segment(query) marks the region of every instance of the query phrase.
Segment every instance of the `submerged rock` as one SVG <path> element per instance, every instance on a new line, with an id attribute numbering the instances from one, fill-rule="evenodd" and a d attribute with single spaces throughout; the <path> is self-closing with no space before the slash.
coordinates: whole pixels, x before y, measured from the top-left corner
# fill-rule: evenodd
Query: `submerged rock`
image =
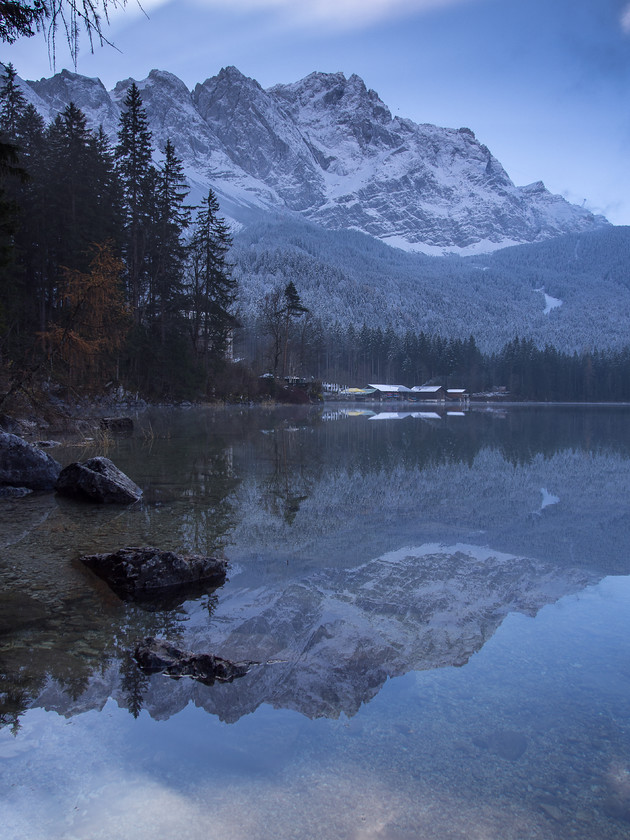
<path id="1" fill-rule="evenodd" d="M 118 596 L 127 600 L 155 601 L 170 596 L 197 594 L 222 585 L 225 581 L 227 570 L 227 561 L 209 557 L 180 555 L 150 547 L 124 547 L 113 553 L 105 554 L 84 555 L 79 559 L 97 575 L 106 581 Z"/>
<path id="2" fill-rule="evenodd" d="M 499 730 L 486 737 L 477 737 L 472 740 L 480 748 L 489 750 L 492 753 L 508 760 L 515 761 L 521 757 L 526 751 L 528 744 L 528 740 L 523 734 L 509 730 Z"/>
<path id="3" fill-rule="evenodd" d="M 244 676 L 255 662 L 241 662 L 237 663 L 209 654 L 197 654 L 180 650 L 168 641 L 151 637 L 147 637 L 135 647 L 134 657 L 141 670 L 148 674 L 162 673 L 175 678 L 188 676 L 206 685 L 211 685 L 215 682 L 229 682 L 238 677 Z"/>
<path id="4" fill-rule="evenodd" d="M 0 432 L 0 485 L 37 491 L 46 491 L 54 489 L 62 468 L 58 462 L 40 449 L 28 443 L 18 436 L 13 434 Z"/>
<path id="5" fill-rule="evenodd" d="M 82 463 L 76 462 L 69 465 L 60 472 L 55 487 L 58 493 L 75 498 L 99 503 L 130 504 L 139 500 L 142 496 L 142 490 L 107 458 L 103 457 L 94 457 Z"/>
<path id="6" fill-rule="evenodd" d="M 17 592 L 0 592 L 0 636 L 13 634 L 24 628 L 45 622 L 49 615 L 48 609 L 42 602 L 23 593 Z"/>
<path id="7" fill-rule="evenodd" d="M 0 485 L 0 498 L 19 498 L 24 496 L 29 495 L 33 492 L 31 489 L 24 487 L 17 487 L 5 485 Z"/>
<path id="8" fill-rule="evenodd" d="M 100 424 L 101 428 L 115 433 L 124 434 L 132 434 L 134 426 L 132 418 L 128 417 L 104 417 L 100 419 Z"/>

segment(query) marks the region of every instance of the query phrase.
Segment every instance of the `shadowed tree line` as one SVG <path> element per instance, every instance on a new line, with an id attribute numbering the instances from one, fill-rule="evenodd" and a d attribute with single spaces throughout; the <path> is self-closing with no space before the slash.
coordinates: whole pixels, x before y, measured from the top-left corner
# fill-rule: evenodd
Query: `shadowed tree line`
<path id="1" fill-rule="evenodd" d="M 360 329 L 338 323 L 328 326 L 307 314 L 292 322 L 289 331 L 289 373 L 306 376 L 341 385 L 363 387 L 370 383 L 400 384 L 409 387 L 422 384 L 440 384 L 451 388 L 464 387 L 471 393 L 490 392 L 500 387 L 512 397 L 520 400 L 589 402 L 608 401 L 630 401 L 630 347 L 603 350 L 591 349 L 578 353 L 565 353 L 550 345 L 539 347 L 530 339 L 516 337 L 496 353 L 482 353 L 473 336 L 462 339 L 409 331 L 401 335 L 390 326 L 373 328 L 365 325 Z M 257 371 L 281 369 L 282 319 L 276 319 L 274 331 L 270 332 L 268 312 L 263 308 L 261 316 L 241 329 L 237 338 L 237 352 L 247 358 L 260 360 Z"/>

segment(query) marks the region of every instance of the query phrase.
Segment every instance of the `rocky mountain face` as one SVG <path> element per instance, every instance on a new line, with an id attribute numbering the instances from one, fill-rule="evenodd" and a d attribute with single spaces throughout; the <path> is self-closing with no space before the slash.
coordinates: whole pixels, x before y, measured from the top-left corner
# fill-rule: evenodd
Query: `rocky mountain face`
<path id="1" fill-rule="evenodd" d="M 590 232 L 607 225 L 606 220 L 549 193 L 541 182 L 524 187 L 515 186 L 499 162 L 468 128 L 447 129 L 394 117 L 377 95 L 356 75 L 313 73 L 297 83 L 266 89 L 231 66 L 189 91 L 181 80 L 167 72 L 155 70 L 139 83 L 156 147 L 163 148 L 169 138 L 184 162 L 194 195 L 212 186 L 220 198 L 224 214 L 241 223 L 277 212 L 300 217 L 332 230 L 358 230 L 401 248 L 432 254 L 485 252 L 517 243 L 539 242 L 562 234 Z M 131 79 L 121 81 L 109 93 L 98 79 L 90 79 L 65 70 L 51 78 L 23 83 L 23 90 L 46 119 L 51 119 L 71 101 L 85 112 L 91 126 L 101 125 L 115 139 L 122 104 Z"/>

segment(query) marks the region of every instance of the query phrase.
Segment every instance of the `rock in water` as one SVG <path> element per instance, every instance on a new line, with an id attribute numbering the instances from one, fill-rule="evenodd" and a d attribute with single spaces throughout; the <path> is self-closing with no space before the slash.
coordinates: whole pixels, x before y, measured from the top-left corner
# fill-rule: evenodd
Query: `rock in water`
<path id="1" fill-rule="evenodd" d="M 0 485 L 38 491 L 53 490 L 60 474 L 62 469 L 61 464 L 39 449 L 13 434 L 0 432 Z"/>
<path id="2" fill-rule="evenodd" d="M 104 457 L 94 457 L 82 463 L 75 462 L 67 466 L 60 472 L 55 488 L 60 494 L 79 499 L 103 503 L 124 504 L 130 504 L 139 500 L 142 495 L 142 490 L 133 482 L 108 459 Z"/>
<path id="3" fill-rule="evenodd" d="M 214 682 L 229 682 L 246 674 L 253 662 L 245 662 L 235 663 L 210 654 L 196 654 L 181 650 L 165 640 L 148 637 L 136 646 L 134 657 L 139 667 L 147 674 L 163 673 L 176 678 L 187 676 L 211 686 Z"/>
<path id="4" fill-rule="evenodd" d="M 129 417 L 104 417 L 100 419 L 100 424 L 101 428 L 115 433 L 124 434 L 131 434 L 133 431 L 133 420 Z"/>
<path id="5" fill-rule="evenodd" d="M 176 594 L 195 594 L 222 585 L 225 581 L 227 570 L 227 561 L 201 556 L 185 556 L 149 547 L 125 547 L 113 553 L 105 554 L 83 555 L 80 560 L 107 583 L 122 599 L 138 601 L 155 601 Z"/>

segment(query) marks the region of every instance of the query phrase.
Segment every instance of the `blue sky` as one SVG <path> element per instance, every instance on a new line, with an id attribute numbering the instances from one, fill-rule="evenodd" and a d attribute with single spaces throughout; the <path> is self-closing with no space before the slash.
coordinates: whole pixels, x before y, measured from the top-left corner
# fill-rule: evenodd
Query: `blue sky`
<path id="1" fill-rule="evenodd" d="M 549 189 L 605 215 L 615 224 L 630 224 L 630 0 L 143 0 L 144 15 L 131 0 L 124 11 L 114 12 L 106 32 L 118 49 L 96 47 L 93 56 L 85 44 L 79 56 L 77 72 L 100 77 L 108 89 L 122 78 L 143 79 L 152 68 L 170 70 L 192 87 L 231 63 L 266 87 L 276 83 L 296 81 L 313 71 L 356 73 L 377 92 L 395 115 L 451 127 L 469 126 L 503 164 L 513 181 L 519 185 L 542 179 Z M 38 36 L 2 49 L 2 61 L 12 61 L 23 78 L 34 79 L 52 75 L 45 44 Z M 56 69 L 74 69 L 60 35 L 57 46 Z"/>

